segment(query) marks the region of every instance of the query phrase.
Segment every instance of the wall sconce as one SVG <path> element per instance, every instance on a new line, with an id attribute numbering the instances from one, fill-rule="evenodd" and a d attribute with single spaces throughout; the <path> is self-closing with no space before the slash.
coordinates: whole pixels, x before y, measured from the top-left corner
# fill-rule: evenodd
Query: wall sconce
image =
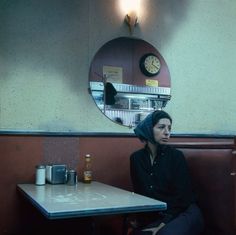
<path id="1" fill-rule="evenodd" d="M 126 13 L 125 20 L 125 21 L 128 25 L 130 33 L 132 34 L 135 26 L 137 25 L 138 19 L 138 18 L 135 11 L 133 11 L 129 12 L 127 15 Z"/>
<path id="2" fill-rule="evenodd" d="M 126 15 L 125 16 L 125 21 L 127 24 L 129 28 L 130 33 L 132 34 L 135 26 L 137 25 L 138 21 L 138 16 L 139 10 L 140 0 L 122 0 L 122 3 L 124 11 Z"/>

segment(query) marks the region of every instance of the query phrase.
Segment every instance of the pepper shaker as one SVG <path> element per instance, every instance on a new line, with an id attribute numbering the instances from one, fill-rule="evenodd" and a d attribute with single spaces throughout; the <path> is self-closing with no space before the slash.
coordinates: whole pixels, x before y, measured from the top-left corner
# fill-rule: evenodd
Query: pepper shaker
<path id="1" fill-rule="evenodd" d="M 67 176 L 68 181 L 67 182 L 68 185 L 76 185 L 77 183 L 77 174 L 75 170 L 69 170 Z"/>

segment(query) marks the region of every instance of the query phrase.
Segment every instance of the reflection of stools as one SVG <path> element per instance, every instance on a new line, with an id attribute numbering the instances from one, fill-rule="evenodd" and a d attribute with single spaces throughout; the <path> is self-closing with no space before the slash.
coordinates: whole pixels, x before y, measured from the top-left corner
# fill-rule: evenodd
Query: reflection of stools
<path id="1" fill-rule="evenodd" d="M 116 120 L 114 121 L 120 124 L 123 124 L 123 122 L 121 118 L 119 117 L 117 117 L 113 120 Z"/>

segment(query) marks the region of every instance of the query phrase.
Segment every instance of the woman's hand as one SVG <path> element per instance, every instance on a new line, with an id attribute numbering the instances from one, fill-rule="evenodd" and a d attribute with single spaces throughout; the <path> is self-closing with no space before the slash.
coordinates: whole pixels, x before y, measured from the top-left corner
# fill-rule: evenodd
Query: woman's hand
<path id="1" fill-rule="evenodd" d="M 141 230 L 143 231 L 147 231 L 152 232 L 152 235 L 156 235 L 156 234 L 161 228 L 165 226 L 165 223 L 162 222 L 162 224 L 161 222 L 159 226 L 145 229 Z"/>

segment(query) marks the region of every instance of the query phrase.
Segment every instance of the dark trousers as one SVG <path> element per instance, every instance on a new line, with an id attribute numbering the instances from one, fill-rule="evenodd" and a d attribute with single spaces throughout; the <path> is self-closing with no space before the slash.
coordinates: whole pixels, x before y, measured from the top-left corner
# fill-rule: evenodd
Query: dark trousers
<path id="1" fill-rule="evenodd" d="M 203 217 L 201 212 L 199 208 L 196 204 L 192 204 L 185 211 L 181 213 L 174 219 L 168 223 L 161 229 L 154 235 L 199 235 L 203 231 L 204 225 Z M 150 232 L 144 232 L 140 230 L 136 230 L 131 234 L 138 235 L 146 235 L 153 234 Z M 157 221 L 152 223 L 157 225 L 162 222 L 158 220 Z M 153 227 L 151 226 L 146 226 L 149 227 Z"/>
<path id="2" fill-rule="evenodd" d="M 182 213 L 177 217 L 173 220 L 166 224 L 156 235 L 198 235 L 203 231 L 204 225 L 203 218 L 200 210 L 196 204 L 191 204 L 188 209 Z"/>

